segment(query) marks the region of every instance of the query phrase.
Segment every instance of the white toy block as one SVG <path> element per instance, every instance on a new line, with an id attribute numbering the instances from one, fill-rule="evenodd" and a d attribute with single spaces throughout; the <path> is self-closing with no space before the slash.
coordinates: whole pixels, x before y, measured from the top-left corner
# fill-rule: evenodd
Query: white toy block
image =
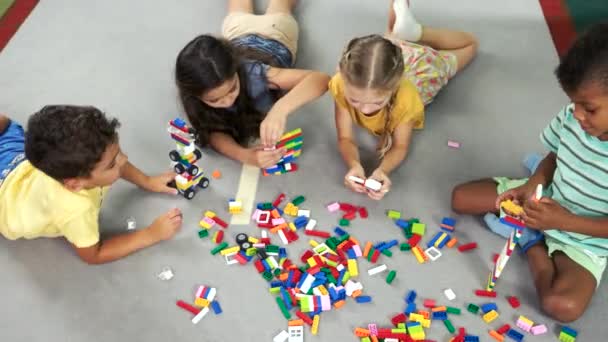
<path id="1" fill-rule="evenodd" d="M 283 330 L 273 338 L 273 342 L 286 342 L 289 337 L 289 333 L 287 331 Z"/>
<path id="2" fill-rule="evenodd" d="M 442 256 L 442 254 L 438 249 L 433 246 L 431 246 L 431 247 L 424 251 L 424 252 L 432 261 L 436 261 L 438 259 Z"/>
<path id="3" fill-rule="evenodd" d="M 317 223 L 318 222 L 314 219 L 310 219 L 306 225 L 305 230 L 313 230 L 315 227 Z"/>
<path id="4" fill-rule="evenodd" d="M 298 215 L 296 216 L 300 217 L 303 216 L 309 218 L 311 213 L 311 211 L 310 210 L 301 209 L 299 210 L 298 211 Z"/>
<path id="5" fill-rule="evenodd" d="M 280 238 L 284 245 L 288 245 L 289 243 L 285 235 L 285 234 L 282 229 L 280 230 L 278 230 L 278 234 Z"/>
<path id="6" fill-rule="evenodd" d="M 225 258 L 227 265 L 231 265 L 236 264 L 239 262 L 233 257 L 239 252 L 236 252 L 232 253 L 225 255 Z"/>
<path id="7" fill-rule="evenodd" d="M 454 292 L 451 288 L 447 288 L 449 289 L 444 290 L 444 294 L 448 300 L 452 301 L 453 300 L 457 297 L 456 296 Z"/>
<path id="8" fill-rule="evenodd" d="M 382 183 L 379 182 L 379 181 L 373 179 L 369 179 L 365 180 L 364 186 L 374 191 L 380 191 L 380 190 L 382 187 Z"/>
<path id="9" fill-rule="evenodd" d="M 127 226 L 127 230 L 132 230 L 136 229 L 136 221 L 134 217 L 130 217 L 126 219 Z"/>
<path id="10" fill-rule="evenodd" d="M 361 178 L 354 176 L 349 176 L 348 179 L 358 184 L 363 185 L 365 184 L 365 180 Z"/>
<path id="11" fill-rule="evenodd" d="M 192 318 L 192 322 L 193 324 L 197 324 L 209 311 L 209 307 L 204 307 L 199 313 Z"/>
<path id="12" fill-rule="evenodd" d="M 302 342 L 304 341 L 303 337 L 304 333 L 304 329 L 303 326 L 290 326 L 288 327 L 288 331 L 289 337 L 288 342 Z"/>
<path id="13" fill-rule="evenodd" d="M 368 275 L 371 276 L 372 276 L 387 270 L 387 266 L 384 264 L 379 266 L 378 266 L 368 270 Z"/>
<path id="14" fill-rule="evenodd" d="M 157 275 L 158 278 L 162 280 L 169 280 L 173 278 L 174 276 L 174 274 L 171 268 L 167 267 L 164 267 Z"/>

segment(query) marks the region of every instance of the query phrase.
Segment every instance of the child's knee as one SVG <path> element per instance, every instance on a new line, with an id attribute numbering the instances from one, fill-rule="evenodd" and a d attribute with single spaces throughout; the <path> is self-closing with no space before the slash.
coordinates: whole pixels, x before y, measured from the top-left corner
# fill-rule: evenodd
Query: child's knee
<path id="1" fill-rule="evenodd" d="M 551 294 L 543 297 L 541 303 L 543 311 L 553 318 L 561 322 L 566 323 L 572 322 L 580 318 L 586 309 L 586 305 L 577 300 L 571 296 L 556 294 Z"/>

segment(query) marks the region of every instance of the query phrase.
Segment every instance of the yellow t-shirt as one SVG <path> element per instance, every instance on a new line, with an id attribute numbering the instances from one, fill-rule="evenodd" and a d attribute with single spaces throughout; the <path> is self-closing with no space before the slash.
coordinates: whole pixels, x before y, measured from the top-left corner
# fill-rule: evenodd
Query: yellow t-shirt
<path id="1" fill-rule="evenodd" d="M 71 192 L 59 182 L 33 167 L 29 161 L 25 160 L 10 173 L 0 187 L 0 234 L 9 239 L 13 240 L 21 238 L 30 239 L 42 237 L 64 237 L 78 248 L 90 247 L 99 241 L 99 233 L 98 218 L 102 200 L 109 187 Z"/>
<path id="2" fill-rule="evenodd" d="M 400 123 L 412 121 L 415 129 L 422 129 L 424 126 L 424 105 L 416 88 L 408 79 L 402 78 L 401 84 L 397 92 L 391 115 L 391 123 L 389 128 L 391 133 Z M 348 111 L 354 122 L 376 135 L 384 134 L 385 120 L 387 109 L 385 108 L 370 116 L 364 114 L 351 106 L 346 99 L 344 93 L 344 81 L 340 73 L 336 73 L 329 82 L 329 89 L 337 104 Z"/>

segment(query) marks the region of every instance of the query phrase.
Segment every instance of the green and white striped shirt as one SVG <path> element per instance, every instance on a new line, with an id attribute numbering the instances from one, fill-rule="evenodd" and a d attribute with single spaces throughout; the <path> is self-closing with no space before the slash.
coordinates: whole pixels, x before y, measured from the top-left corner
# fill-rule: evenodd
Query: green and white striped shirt
<path id="1" fill-rule="evenodd" d="M 548 188 L 545 195 L 549 196 L 573 213 L 579 216 L 592 217 L 608 217 L 608 141 L 602 141 L 597 138 L 586 133 L 573 115 L 574 105 L 570 104 L 561 111 L 544 130 L 541 135 L 541 141 L 548 149 L 557 155 L 557 164 L 552 183 Z M 546 234 L 563 242 L 580 247 L 602 256 L 608 256 L 608 239 L 592 237 L 587 235 L 559 230 L 547 230 Z"/>

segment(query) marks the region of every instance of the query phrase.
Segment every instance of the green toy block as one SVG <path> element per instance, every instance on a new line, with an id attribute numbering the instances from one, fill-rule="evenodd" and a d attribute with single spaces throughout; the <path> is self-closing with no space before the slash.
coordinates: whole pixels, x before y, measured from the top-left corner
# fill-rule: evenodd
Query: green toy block
<path id="1" fill-rule="evenodd" d="M 563 331 L 561 331 L 559 337 L 559 341 L 562 342 L 575 342 L 576 340 L 576 338 L 570 335 Z"/>
<path id="2" fill-rule="evenodd" d="M 450 321 L 451 320 L 447 319 L 443 321 L 448 331 L 452 334 L 455 332 L 455 328 L 454 327 Z"/>
<path id="3" fill-rule="evenodd" d="M 468 311 L 474 314 L 477 314 L 479 310 L 479 307 L 478 306 L 473 304 L 469 304 L 467 308 Z"/>
<path id="4" fill-rule="evenodd" d="M 267 271 L 266 271 L 262 273 L 262 277 L 266 280 L 269 281 L 273 279 L 274 278 L 271 272 Z"/>
<path id="5" fill-rule="evenodd" d="M 293 199 L 291 203 L 295 206 L 298 206 L 305 201 L 305 197 L 303 196 L 298 196 L 294 199 Z"/>
<path id="6" fill-rule="evenodd" d="M 396 276 L 396 271 L 392 270 L 388 273 L 386 280 L 387 283 L 390 284 L 391 284 Z"/>
<path id="7" fill-rule="evenodd" d="M 281 269 L 278 268 L 273 271 L 274 276 L 278 276 L 277 277 L 281 274 Z"/>
<path id="8" fill-rule="evenodd" d="M 408 221 L 411 224 L 409 225 L 413 225 L 415 223 L 420 223 L 420 220 L 417 218 L 413 218 Z"/>
<path id="9" fill-rule="evenodd" d="M 392 219 L 400 219 L 401 217 L 401 213 L 399 211 L 393 210 L 387 210 L 387 216 Z"/>
<path id="10" fill-rule="evenodd" d="M 385 255 L 389 257 L 393 257 L 391 256 L 393 255 L 391 251 L 387 249 L 385 249 L 381 252 L 384 256 Z"/>
<path id="11" fill-rule="evenodd" d="M 371 342 L 371 339 L 368 337 L 362 337 L 360 342 Z"/>
<path id="12" fill-rule="evenodd" d="M 419 223 L 414 223 L 412 226 L 412 232 L 413 234 L 417 234 L 423 236 L 425 233 L 425 224 Z"/>
<path id="13" fill-rule="evenodd" d="M 276 297 L 276 301 L 283 315 L 286 319 L 290 319 L 291 318 L 291 314 L 290 313 L 287 309 L 285 305 L 285 304 L 281 298 L 282 297 Z"/>
<path id="14" fill-rule="evenodd" d="M 228 243 L 226 242 L 222 242 L 222 243 L 211 250 L 211 254 L 214 255 L 218 254 L 220 251 L 228 247 Z"/>
<path id="15" fill-rule="evenodd" d="M 461 313 L 461 309 L 452 307 L 448 307 L 447 306 L 446 311 L 448 314 L 453 314 L 460 315 Z"/>
<path id="16" fill-rule="evenodd" d="M 402 243 L 400 246 L 400 250 L 403 251 L 410 251 L 411 249 L 411 245 L 410 247 L 409 243 Z"/>
<path id="17" fill-rule="evenodd" d="M 262 204 L 262 209 L 265 210 L 272 210 L 273 208 L 273 207 L 272 203 L 268 202 Z"/>
<path id="18" fill-rule="evenodd" d="M 341 219 L 340 218 L 339 225 L 343 227 L 347 227 L 350 226 L 350 221 L 347 219 L 343 219 L 345 218 Z"/>
<path id="19" fill-rule="evenodd" d="M 266 248 L 266 252 L 269 253 L 279 253 L 280 247 L 275 245 L 267 245 Z"/>
<path id="20" fill-rule="evenodd" d="M 198 235 L 200 239 L 205 238 L 209 236 L 209 234 L 208 230 L 204 229 L 203 229 L 198 232 Z"/>

